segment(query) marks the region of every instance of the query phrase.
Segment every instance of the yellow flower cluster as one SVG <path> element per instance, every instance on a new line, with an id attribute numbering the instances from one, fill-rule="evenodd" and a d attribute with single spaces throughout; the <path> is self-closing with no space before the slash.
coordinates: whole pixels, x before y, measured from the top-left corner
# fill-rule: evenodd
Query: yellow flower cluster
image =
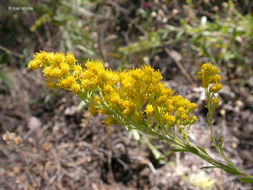
<path id="1" fill-rule="evenodd" d="M 148 116 L 152 115 L 154 111 L 153 106 L 150 104 L 149 103 L 146 107 L 145 111 Z"/>
<path id="2" fill-rule="evenodd" d="M 69 53 L 66 56 L 62 53 L 57 53 L 47 52 L 41 51 L 43 52 L 37 53 L 35 54 L 34 59 L 30 61 L 28 66 L 29 68 L 34 70 L 39 68 L 43 68 L 43 73 L 47 80 L 47 84 L 49 88 L 55 88 L 57 87 L 71 90 L 74 94 L 78 94 L 80 91 L 80 76 L 75 75 L 80 69 L 80 67 L 82 71 L 82 66 L 78 65 L 76 60 L 75 59 L 73 54 Z"/>
<path id="3" fill-rule="evenodd" d="M 215 66 L 214 66 L 210 63 L 206 63 L 202 65 L 200 73 L 202 78 L 202 85 L 204 88 L 208 88 L 208 86 L 214 84 L 212 91 L 216 93 L 217 92 L 218 92 L 222 89 L 222 85 L 220 84 L 221 78 L 221 76 L 217 73 L 220 73 L 220 70 Z"/>
<path id="4" fill-rule="evenodd" d="M 206 89 L 207 89 L 209 94 L 208 95 L 212 104 L 213 104 L 214 108 L 217 108 L 220 101 L 220 98 L 213 95 L 214 93 L 218 93 L 222 88 L 223 87 L 221 83 L 221 76 L 217 73 L 220 73 L 220 70 L 215 66 L 214 66 L 210 63 L 206 63 L 202 65 L 200 73 L 201 74 L 202 82 L 202 86 Z"/>
<path id="5" fill-rule="evenodd" d="M 179 95 L 176 95 L 170 88 L 166 88 L 164 83 L 161 83 L 162 76 L 160 72 L 155 70 L 150 66 L 144 66 L 140 68 L 136 68 L 129 70 L 117 72 L 106 69 L 101 61 L 87 61 L 84 68 L 79 64 L 71 53 L 65 55 L 62 53 L 48 53 L 43 51 L 36 54 L 33 60 L 29 64 L 29 68 L 32 69 L 42 68 L 45 77 L 46 77 L 48 86 L 52 88 L 55 87 L 67 89 L 83 98 L 86 93 L 92 92 L 93 94 L 90 104 L 90 111 L 93 115 L 98 112 L 108 115 L 105 123 L 109 125 L 120 121 L 114 115 L 116 112 L 127 118 L 137 123 L 142 123 L 146 121 L 155 123 L 159 125 L 164 125 L 168 127 L 193 124 L 197 119 L 197 117 L 192 115 L 193 110 L 197 109 L 197 105 Z"/>

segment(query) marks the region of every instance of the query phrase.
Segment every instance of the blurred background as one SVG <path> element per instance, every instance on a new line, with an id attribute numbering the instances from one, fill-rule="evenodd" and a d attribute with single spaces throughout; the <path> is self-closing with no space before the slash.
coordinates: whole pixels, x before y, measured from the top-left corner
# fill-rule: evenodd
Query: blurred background
<path id="1" fill-rule="evenodd" d="M 218 66 L 222 72 L 224 88 L 221 93 L 222 103 L 215 114 L 215 132 L 223 135 L 226 153 L 234 163 L 247 172 L 253 175 L 253 61 L 253 1 L 185 0 L 80 0 L 1 0 L 0 6 L 0 136 L 8 131 L 20 136 L 23 142 L 19 147 L 9 144 L 0 139 L 0 189 L 140 189 L 250 189 L 248 185 L 242 184 L 234 178 L 219 170 L 200 170 L 206 163 L 195 157 L 186 153 L 172 153 L 169 146 L 133 131 L 128 133 L 123 126 L 106 127 L 102 122 L 105 116 L 99 115 L 93 117 L 88 114 L 86 107 L 76 96 L 61 90 L 49 90 L 45 87 L 43 77 L 40 72 L 32 72 L 27 69 L 28 62 L 33 58 L 33 54 L 41 50 L 56 52 L 72 52 L 82 64 L 89 59 L 102 59 L 106 67 L 116 70 L 128 69 L 146 64 L 160 70 L 168 87 L 199 105 L 197 113 L 199 120 L 192 128 L 192 140 L 212 151 L 209 141 L 209 130 L 205 118 L 207 111 L 205 107 L 198 72 L 202 63 L 210 62 Z"/>

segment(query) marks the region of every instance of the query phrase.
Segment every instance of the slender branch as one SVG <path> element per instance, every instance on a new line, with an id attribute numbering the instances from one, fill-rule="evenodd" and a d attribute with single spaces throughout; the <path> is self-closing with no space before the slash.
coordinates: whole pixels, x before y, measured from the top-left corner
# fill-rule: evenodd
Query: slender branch
<path id="1" fill-rule="evenodd" d="M 187 80 L 191 83 L 193 87 L 197 87 L 196 83 L 195 83 L 188 73 L 186 71 L 182 64 L 178 61 L 168 48 L 165 48 L 166 53 L 172 58 L 183 74 Z"/>
<path id="2" fill-rule="evenodd" d="M 0 48 L 3 52 L 4 51 L 9 54 L 13 54 L 12 55 L 22 59 L 25 57 L 24 55 L 14 52 L 6 48 L 1 45 L 0 44 Z"/>

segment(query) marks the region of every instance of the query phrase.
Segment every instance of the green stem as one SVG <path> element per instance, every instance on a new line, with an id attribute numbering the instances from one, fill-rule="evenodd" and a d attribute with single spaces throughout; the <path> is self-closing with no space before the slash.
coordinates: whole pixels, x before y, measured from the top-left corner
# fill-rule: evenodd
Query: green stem
<path id="1" fill-rule="evenodd" d="M 222 144 L 218 146 L 215 139 L 214 134 L 213 127 L 213 123 L 214 109 L 215 109 L 211 103 L 211 98 L 212 100 L 213 96 L 208 90 L 209 89 L 205 89 L 205 91 L 207 98 L 207 104 L 208 112 L 207 116 L 208 120 L 208 124 L 210 128 L 211 134 L 211 140 L 216 150 L 220 155 L 226 163 L 227 165 L 222 164 L 212 158 L 208 155 L 203 154 L 203 153 L 198 151 L 197 153 L 193 152 L 191 153 L 193 153 L 206 161 L 211 164 L 227 172 L 232 174 L 237 175 L 243 176 L 249 179 L 253 179 L 253 176 L 250 176 L 241 171 L 234 165 L 230 159 L 226 157 L 223 151 L 223 149 Z"/>
<path id="2" fill-rule="evenodd" d="M 225 155 L 223 151 L 222 144 L 221 146 L 217 146 L 214 136 L 213 125 L 213 113 L 214 109 L 211 104 L 211 99 L 210 94 L 207 94 L 208 100 L 208 124 L 211 130 L 211 139 L 215 148 L 227 164 L 227 165 L 219 162 L 208 155 L 204 149 L 196 147 L 189 142 L 191 141 L 185 141 L 179 138 L 175 135 L 166 132 L 161 134 L 153 129 L 151 125 L 143 121 L 142 123 L 136 123 L 130 118 L 122 114 L 118 111 L 114 109 L 110 108 L 110 107 L 105 101 L 102 94 L 100 94 L 102 100 L 102 104 L 98 104 L 92 100 L 90 96 L 86 94 L 80 94 L 81 99 L 88 103 L 93 103 L 108 110 L 114 118 L 118 120 L 118 122 L 122 124 L 136 129 L 143 133 L 147 134 L 165 142 L 173 146 L 178 149 L 178 148 L 183 151 L 190 152 L 194 154 L 212 165 L 225 171 L 230 174 L 242 176 L 248 179 L 252 179 L 253 181 L 253 176 L 249 176 L 238 169 Z M 164 127 L 162 127 L 163 131 L 166 131 Z"/>

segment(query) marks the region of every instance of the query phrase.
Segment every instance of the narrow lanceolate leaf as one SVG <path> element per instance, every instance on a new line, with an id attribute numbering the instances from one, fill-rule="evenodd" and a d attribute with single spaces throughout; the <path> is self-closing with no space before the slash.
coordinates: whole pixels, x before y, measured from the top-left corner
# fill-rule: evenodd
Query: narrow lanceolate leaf
<path id="1" fill-rule="evenodd" d="M 251 178 L 243 177 L 238 179 L 241 180 L 239 181 L 246 183 L 253 183 L 253 179 Z"/>
<path id="2" fill-rule="evenodd" d="M 200 168 L 204 170 L 207 169 L 214 169 L 218 167 L 212 166 L 206 166 L 204 167 Z"/>
<path id="3" fill-rule="evenodd" d="M 162 153 L 159 151 L 157 147 L 153 146 L 150 142 L 151 141 L 146 141 L 146 143 L 150 149 L 157 160 L 162 159 L 164 157 Z"/>
<path id="4" fill-rule="evenodd" d="M 198 146 L 199 150 L 200 150 L 207 155 L 208 155 L 208 154 L 205 149 L 200 146 Z"/>
<path id="5" fill-rule="evenodd" d="M 238 172 L 233 169 L 225 168 L 220 168 L 222 169 L 226 172 L 230 174 L 237 175 L 238 175 Z"/>
<path id="6" fill-rule="evenodd" d="M 132 129 L 129 131 L 130 135 L 132 135 L 136 142 L 140 145 L 141 141 L 141 138 L 139 133 L 138 130 L 134 129 Z"/>
<path id="7" fill-rule="evenodd" d="M 172 149 L 169 151 L 174 152 L 183 152 L 187 150 L 183 149 L 175 148 L 176 149 Z"/>

